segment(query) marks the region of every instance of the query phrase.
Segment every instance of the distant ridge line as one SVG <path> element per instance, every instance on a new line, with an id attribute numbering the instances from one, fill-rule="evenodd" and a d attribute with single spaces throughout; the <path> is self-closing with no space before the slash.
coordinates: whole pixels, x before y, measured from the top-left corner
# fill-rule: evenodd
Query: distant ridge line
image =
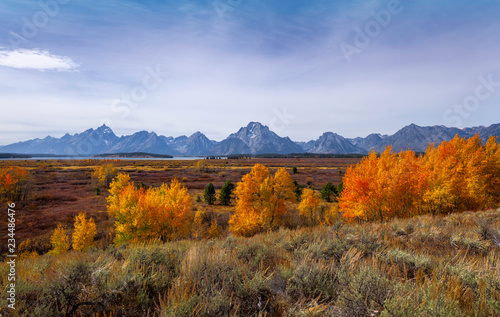
<path id="1" fill-rule="evenodd" d="M 89 129 L 83 132 L 72 135 L 66 133 L 62 138 L 55 138 L 48 136 L 43 139 L 36 139 L 0 146 L 0 153 L 12 155 L 34 155 L 52 155 L 73 156 L 116 155 L 127 153 L 146 153 L 150 155 L 185 156 L 278 155 L 290 155 L 294 153 L 298 155 L 331 154 L 355 154 L 364 155 L 373 150 L 378 153 L 382 152 L 387 146 L 391 146 L 395 152 L 410 149 L 416 152 L 424 152 L 430 143 L 438 144 L 451 139 L 456 135 L 463 137 L 470 137 L 478 133 L 484 141 L 491 136 L 500 137 L 500 124 L 459 129 L 454 127 L 437 126 L 420 126 L 413 124 L 404 127 L 392 135 L 371 134 L 366 137 L 347 138 L 332 132 L 325 132 L 316 139 L 305 142 L 296 142 L 287 137 L 281 137 L 267 127 L 258 122 L 250 122 L 247 126 L 243 127 L 220 142 L 208 139 L 204 134 L 198 131 L 190 136 L 169 137 L 158 135 L 154 132 L 140 131 L 133 134 L 119 137 L 108 127 L 104 125 L 96 129 Z"/>

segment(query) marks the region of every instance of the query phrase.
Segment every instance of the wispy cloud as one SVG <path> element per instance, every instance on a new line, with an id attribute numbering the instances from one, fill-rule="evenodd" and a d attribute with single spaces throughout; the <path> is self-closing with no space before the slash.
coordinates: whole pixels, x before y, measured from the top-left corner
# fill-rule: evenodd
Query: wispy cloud
<path id="1" fill-rule="evenodd" d="M 79 65 L 70 58 L 65 56 L 59 56 L 51 54 L 47 51 L 35 49 L 30 50 L 26 49 L 18 49 L 12 51 L 0 50 L 0 66 L 3 66 L 20 69 L 28 69 L 42 71 L 54 70 L 57 71 L 69 71 L 77 69 Z"/>

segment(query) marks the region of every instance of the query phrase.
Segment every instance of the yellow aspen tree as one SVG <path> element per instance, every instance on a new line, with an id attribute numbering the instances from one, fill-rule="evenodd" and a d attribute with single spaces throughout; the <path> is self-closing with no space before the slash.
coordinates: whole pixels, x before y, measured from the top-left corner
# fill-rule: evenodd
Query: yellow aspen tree
<path id="1" fill-rule="evenodd" d="M 319 195 L 314 190 L 309 188 L 304 188 L 301 198 L 301 201 L 298 207 L 300 214 L 304 216 L 308 217 L 309 221 L 311 225 L 315 225 L 318 221 L 319 216 L 318 213 L 318 208 L 320 203 L 320 199 Z"/>
<path id="2" fill-rule="evenodd" d="M 216 219 L 213 219 L 211 222 L 210 226 L 207 231 L 208 235 L 208 237 L 212 238 L 216 238 L 220 236 L 221 232 L 221 228 L 218 224 Z"/>
<path id="3" fill-rule="evenodd" d="M 85 251 L 90 247 L 94 245 L 94 239 L 96 235 L 96 226 L 93 218 L 86 219 L 86 213 L 82 212 L 75 217 L 74 230 L 72 238 L 72 245 L 74 250 L 79 251 Z"/>
<path id="4" fill-rule="evenodd" d="M 163 184 L 158 188 L 151 188 L 147 189 L 143 188 L 137 189 L 126 174 L 121 174 L 111 183 L 110 190 L 111 195 L 108 199 L 108 212 L 115 220 L 116 243 L 120 243 L 128 241 L 145 241 L 159 238 L 165 241 L 188 237 L 191 231 L 192 218 L 191 209 L 192 202 L 186 188 L 180 184 L 177 179 L 173 179 L 170 185 Z"/>
<path id="5" fill-rule="evenodd" d="M 113 217 L 120 209 L 121 201 L 120 196 L 125 187 L 131 185 L 133 188 L 135 183 L 131 182 L 129 174 L 123 173 L 119 173 L 114 179 L 110 185 L 109 191 L 110 195 L 107 199 L 108 207 L 107 209 L 110 216 Z"/>
<path id="6" fill-rule="evenodd" d="M 463 203 L 460 198 L 464 198 L 464 186 L 467 183 L 466 170 L 461 158 L 460 148 L 465 147 L 465 139 L 460 138 L 458 135 L 448 142 L 444 141 L 437 147 L 431 146 L 427 149 L 424 158 L 429 174 L 428 186 L 424 192 L 423 197 L 424 208 L 430 213 L 444 214 L 460 210 Z"/>
<path id="7" fill-rule="evenodd" d="M 338 204 L 333 203 L 330 207 L 331 208 L 326 209 L 324 213 L 321 221 L 321 225 L 330 226 L 331 226 L 338 222 L 340 218 L 339 213 L 339 208 Z"/>
<path id="8" fill-rule="evenodd" d="M 166 240 L 171 240 L 181 238 L 185 238 L 189 236 L 192 220 L 192 212 L 191 214 L 192 199 L 188 193 L 188 189 L 184 186 L 175 178 L 171 182 L 169 187 L 167 184 L 163 184 L 159 189 L 155 190 L 159 198 L 160 206 L 159 214 L 150 216 L 156 226 L 152 226 L 153 230 L 160 232 L 161 237 Z"/>
<path id="9" fill-rule="evenodd" d="M 262 209 L 262 202 L 259 196 L 262 183 L 269 177 L 270 173 L 266 167 L 260 164 L 257 164 L 252 168 L 250 173 L 243 176 L 242 180 L 238 182 L 235 190 L 236 204 L 235 213 L 229 218 L 229 227 L 231 231 L 238 235 L 247 236 L 252 236 L 260 231 L 260 212 L 258 211 Z"/>
<path id="10" fill-rule="evenodd" d="M 279 168 L 275 174 L 272 180 L 272 190 L 273 194 L 272 201 L 273 202 L 272 207 L 269 211 L 271 218 L 270 224 L 271 228 L 275 228 L 281 224 L 281 218 L 287 211 L 286 202 L 296 202 L 296 197 L 294 191 L 295 186 L 293 185 L 293 181 L 290 175 L 285 168 Z"/>
<path id="11" fill-rule="evenodd" d="M 93 179 L 97 182 L 97 186 L 102 186 L 106 188 L 108 188 L 112 180 L 115 176 L 117 172 L 116 168 L 110 163 L 106 163 L 104 164 L 95 166 L 95 167 L 91 175 L 92 179 Z"/>
<path id="12" fill-rule="evenodd" d="M 66 252 L 70 247 L 69 237 L 66 230 L 65 230 L 63 226 L 59 223 L 55 230 L 50 239 L 52 245 L 52 249 L 51 253 L 58 254 L 60 254 Z"/>
<path id="13" fill-rule="evenodd" d="M 460 163 L 463 167 L 463 179 L 460 185 L 460 200 L 459 209 L 464 210 L 481 209 L 486 208 L 487 204 L 487 195 L 486 195 L 488 183 L 487 181 L 488 177 L 485 172 L 486 164 L 486 153 L 478 134 L 468 139 L 463 139 L 461 146 L 458 150 L 459 159 Z"/>
<path id="14" fill-rule="evenodd" d="M 206 237 L 207 235 L 207 224 L 205 223 L 207 218 L 207 213 L 202 209 L 198 209 L 195 214 L 192 226 L 192 237 L 196 239 L 202 239 Z"/>
<path id="15" fill-rule="evenodd" d="M 295 200 L 294 187 L 292 180 L 288 172 L 283 168 L 278 169 L 274 176 L 271 176 L 269 170 L 264 166 L 260 164 L 256 164 L 252 169 L 250 173 L 245 175 L 237 185 L 235 190 L 236 200 L 236 206 L 235 213 L 229 218 L 229 228 L 234 234 L 245 236 L 251 236 L 259 232 L 270 229 L 274 229 L 280 225 L 283 217 L 287 211 L 286 202 Z"/>

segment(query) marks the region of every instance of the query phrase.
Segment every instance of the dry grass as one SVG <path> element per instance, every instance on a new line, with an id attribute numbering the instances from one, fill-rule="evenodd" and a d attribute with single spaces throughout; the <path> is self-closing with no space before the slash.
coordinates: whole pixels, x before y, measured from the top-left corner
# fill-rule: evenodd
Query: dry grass
<path id="1" fill-rule="evenodd" d="M 23 316 L 138 316 L 500 316 L 500 209 L 481 212 L 469 212 L 442 217 L 425 216 L 382 223 L 350 224 L 339 223 L 331 227 L 304 228 L 295 230 L 283 229 L 249 238 L 228 237 L 201 241 L 187 240 L 165 243 L 155 242 L 92 250 L 85 253 L 72 252 L 62 255 L 26 255 L 18 262 L 18 315 Z M 0 276 L 6 277 L 7 267 L 4 263 L 0 268 Z M 2 314 L 9 317 L 9 311 L 3 308 Z M 0 307 L 5 307 L 5 299 L 0 299 Z M 7 286 L 4 278 L 2 288 Z"/>

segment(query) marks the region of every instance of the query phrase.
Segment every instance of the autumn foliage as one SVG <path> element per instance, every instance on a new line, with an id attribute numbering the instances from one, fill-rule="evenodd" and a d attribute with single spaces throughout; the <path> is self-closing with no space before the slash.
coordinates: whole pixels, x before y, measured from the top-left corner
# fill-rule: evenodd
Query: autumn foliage
<path id="1" fill-rule="evenodd" d="M 214 238 L 219 237 L 222 232 L 222 228 L 218 224 L 215 213 L 209 213 L 202 209 L 199 209 L 196 213 L 194 217 L 191 234 L 193 238 L 197 239 Z"/>
<path id="2" fill-rule="evenodd" d="M 50 240 L 53 248 L 51 252 L 55 254 L 59 254 L 67 251 L 70 247 L 69 237 L 67 233 L 67 232 L 62 225 L 63 224 L 58 224 L 58 225 L 51 237 Z"/>
<path id="3" fill-rule="evenodd" d="M 106 163 L 104 164 L 95 166 L 95 167 L 92 173 L 92 178 L 96 183 L 97 186 L 101 186 L 107 188 L 109 187 L 109 185 L 114 177 L 116 176 L 117 172 L 116 168 L 110 163 Z"/>
<path id="4" fill-rule="evenodd" d="M 264 166 L 260 164 L 256 164 L 252 169 L 250 173 L 243 176 L 242 181 L 238 183 L 235 190 L 236 200 L 236 204 L 235 213 L 229 218 L 229 228 L 234 234 L 245 236 L 251 236 L 259 232 L 278 227 L 282 222 L 282 218 L 287 212 L 286 201 L 295 201 L 294 186 L 288 172 L 283 168 L 278 169 L 274 176 L 271 175 L 269 170 Z"/>
<path id="5" fill-rule="evenodd" d="M 79 251 L 85 251 L 90 247 L 94 245 L 94 239 L 96 235 L 96 225 L 93 218 L 86 219 L 86 213 L 80 212 L 75 218 L 74 229 L 72 237 L 72 246 L 74 250 Z"/>
<path id="6" fill-rule="evenodd" d="M 170 185 L 163 184 L 158 188 L 137 188 L 127 174 L 119 174 L 110 185 L 110 195 L 108 198 L 108 213 L 115 218 L 115 224 L 116 242 L 121 243 L 127 241 L 145 241 L 155 239 L 161 239 L 165 241 L 187 237 L 190 232 L 190 228 L 192 220 L 191 207 L 191 199 L 185 187 L 181 185 L 177 179 L 173 179 Z"/>
<path id="7" fill-rule="evenodd" d="M 443 214 L 459 211 L 493 208 L 500 204 L 500 147 L 496 139 L 492 137 L 483 145 L 478 135 L 468 139 L 457 136 L 448 142 L 444 141 L 437 147 L 429 146 L 424 155 L 417 156 L 413 151 L 403 151 L 398 154 L 392 152 L 389 146 L 379 157 L 374 151 L 358 164 L 348 169 L 344 178 L 344 190 L 340 198 L 339 206 L 346 220 L 385 220 L 394 217 L 406 217 L 426 213 Z"/>
<path id="8" fill-rule="evenodd" d="M 9 166 L 11 167 L 0 168 L 0 200 L 9 200 L 13 201 L 24 200 L 26 199 L 29 191 L 29 174 L 27 169 L 25 168 L 14 166 Z"/>
<path id="9" fill-rule="evenodd" d="M 306 216 L 309 220 L 310 224 L 315 224 L 318 222 L 319 218 L 318 208 L 320 203 L 320 197 L 313 189 L 305 188 L 303 191 L 301 198 L 301 201 L 298 207 L 301 215 Z"/>

